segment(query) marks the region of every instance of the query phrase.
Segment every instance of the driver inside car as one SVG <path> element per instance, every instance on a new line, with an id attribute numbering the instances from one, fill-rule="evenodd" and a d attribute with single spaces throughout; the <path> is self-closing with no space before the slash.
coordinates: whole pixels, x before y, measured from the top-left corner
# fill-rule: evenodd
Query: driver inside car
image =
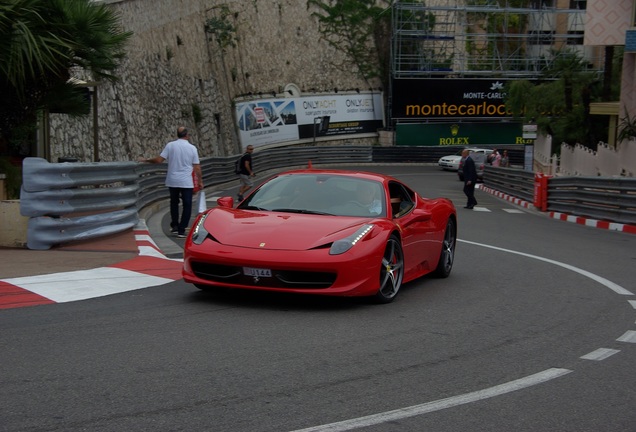
<path id="1" fill-rule="evenodd" d="M 356 194 L 356 201 L 369 210 L 370 214 L 377 215 L 382 212 L 382 208 L 381 201 L 377 197 L 375 189 L 372 184 L 366 182 L 358 183 Z"/>

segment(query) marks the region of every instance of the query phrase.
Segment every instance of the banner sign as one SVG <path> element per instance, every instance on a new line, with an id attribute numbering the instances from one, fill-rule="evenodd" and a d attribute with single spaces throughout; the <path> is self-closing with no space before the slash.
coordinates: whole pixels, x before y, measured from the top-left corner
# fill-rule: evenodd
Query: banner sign
<path id="1" fill-rule="evenodd" d="M 460 123 L 409 123 L 396 125 L 396 145 L 405 146 L 438 146 L 451 145 L 472 146 L 491 145 L 532 144 L 535 140 L 523 138 L 522 123 L 518 122 Z"/>
<path id="2" fill-rule="evenodd" d="M 413 120 L 422 119 L 450 120 L 499 119 L 513 117 L 512 113 L 507 110 L 505 104 L 505 86 L 510 80 L 493 78 L 487 79 L 475 79 L 447 78 L 445 79 L 393 79 L 393 85 L 392 118 Z"/>
<path id="3" fill-rule="evenodd" d="M 523 127 L 523 138 L 532 139 L 536 139 L 537 135 L 537 131 L 538 129 L 536 124 L 524 124 Z"/>
<path id="4" fill-rule="evenodd" d="M 277 143 L 310 139 L 320 136 L 346 137 L 354 134 L 375 133 L 384 126 L 383 103 L 382 92 L 368 92 L 359 94 L 327 95 L 318 95 L 288 98 L 277 98 L 261 99 L 236 103 L 236 116 L 240 139 L 242 146 L 253 145 L 254 147 Z"/>

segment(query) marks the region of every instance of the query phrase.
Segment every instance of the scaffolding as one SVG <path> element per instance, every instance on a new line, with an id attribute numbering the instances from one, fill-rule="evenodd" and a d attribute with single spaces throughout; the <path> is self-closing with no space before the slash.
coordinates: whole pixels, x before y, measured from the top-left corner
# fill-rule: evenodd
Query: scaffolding
<path id="1" fill-rule="evenodd" d="M 533 79 L 541 77 L 557 58 L 567 52 L 576 52 L 585 60 L 590 71 L 601 71 L 603 67 L 603 51 L 598 48 L 583 45 L 585 2 L 574 0 L 423 0 L 397 1 L 392 4 L 392 77 L 397 78 L 461 77 L 501 77 Z"/>

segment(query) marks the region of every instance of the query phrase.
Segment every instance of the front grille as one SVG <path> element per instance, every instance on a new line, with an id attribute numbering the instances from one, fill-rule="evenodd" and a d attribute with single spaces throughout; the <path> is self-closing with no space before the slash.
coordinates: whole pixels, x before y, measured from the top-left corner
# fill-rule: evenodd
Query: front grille
<path id="1" fill-rule="evenodd" d="M 241 267 L 199 262 L 192 262 L 191 266 L 194 273 L 197 277 L 210 281 L 233 285 L 238 285 L 271 288 L 306 289 L 323 289 L 331 287 L 336 279 L 336 273 L 330 272 L 299 271 L 293 270 L 272 270 L 272 277 L 259 277 L 247 276 L 243 274 Z"/>

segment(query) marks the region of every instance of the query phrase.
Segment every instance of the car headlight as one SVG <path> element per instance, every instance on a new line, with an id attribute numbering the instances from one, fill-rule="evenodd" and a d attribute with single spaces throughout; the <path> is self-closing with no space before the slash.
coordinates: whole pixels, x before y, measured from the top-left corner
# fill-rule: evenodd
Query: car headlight
<path id="1" fill-rule="evenodd" d="M 198 245 L 202 243 L 208 235 L 209 233 L 205 230 L 204 223 L 208 215 L 208 212 L 200 217 L 195 226 L 192 232 L 192 242 Z"/>
<path id="2" fill-rule="evenodd" d="M 349 236 L 339 240 L 335 241 L 332 245 L 329 252 L 330 255 L 338 255 L 344 253 L 350 249 L 366 235 L 374 226 L 370 224 L 366 224 L 361 227 L 355 232 Z"/>

